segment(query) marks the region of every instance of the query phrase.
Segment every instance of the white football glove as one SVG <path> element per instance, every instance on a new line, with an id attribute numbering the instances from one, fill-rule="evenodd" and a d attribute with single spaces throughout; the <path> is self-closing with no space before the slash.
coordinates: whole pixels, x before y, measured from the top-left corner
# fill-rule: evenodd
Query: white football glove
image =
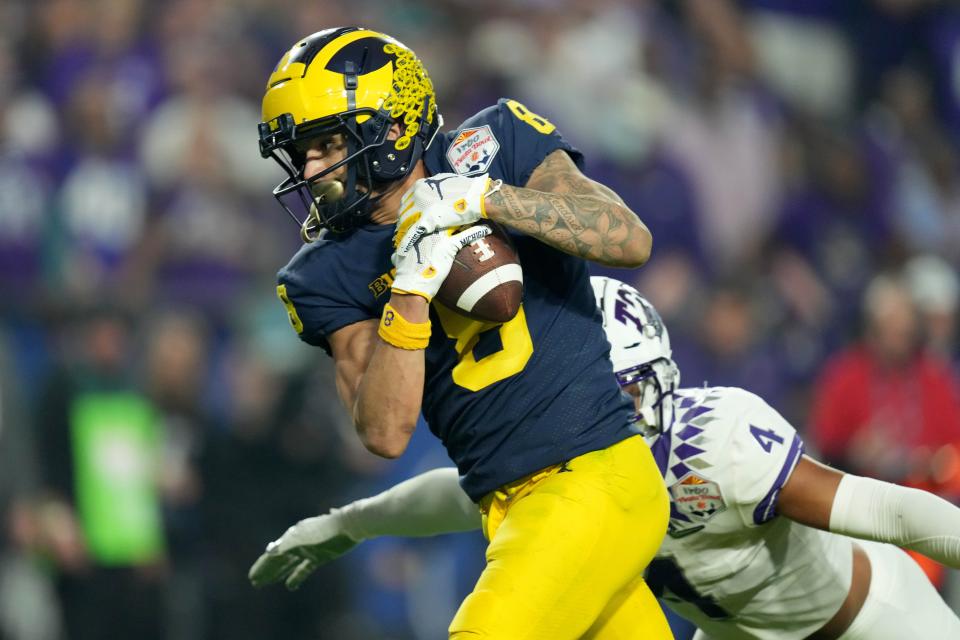
<path id="1" fill-rule="evenodd" d="M 253 586 L 258 587 L 284 581 L 289 590 L 296 590 L 317 567 L 337 558 L 352 549 L 359 541 L 347 533 L 343 518 L 339 509 L 333 509 L 330 513 L 302 520 L 292 526 L 278 539 L 268 544 L 266 550 L 249 569 L 248 577 Z"/>
<path id="2" fill-rule="evenodd" d="M 500 189 L 502 180 L 492 181 L 486 173 L 470 177 L 452 173 L 443 173 L 418 180 L 402 197 L 397 227 L 395 247 L 407 251 L 428 235 L 439 230 L 455 228 L 473 223 L 485 216 L 484 209 L 484 198 Z"/>
<path id="3" fill-rule="evenodd" d="M 408 242 L 410 236 L 418 231 L 412 227 L 400 240 L 400 245 L 408 247 L 406 250 L 399 248 L 395 251 L 392 258 L 397 270 L 392 286 L 394 292 L 419 295 L 430 302 L 437 293 L 452 267 L 455 257 L 460 249 L 490 234 L 492 230 L 488 225 L 476 225 L 455 233 L 450 229 L 438 230 L 420 238 L 418 243 Z"/>

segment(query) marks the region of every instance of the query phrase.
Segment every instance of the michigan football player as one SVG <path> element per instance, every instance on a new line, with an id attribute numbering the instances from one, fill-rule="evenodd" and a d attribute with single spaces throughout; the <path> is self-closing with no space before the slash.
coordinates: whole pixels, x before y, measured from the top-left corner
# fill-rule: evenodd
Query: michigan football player
<path id="1" fill-rule="evenodd" d="M 358 27 L 327 29 L 306 37 L 284 54 L 268 80 L 259 131 L 261 154 L 277 159 L 288 175 L 274 193 L 299 224 L 306 244 L 279 273 L 278 293 L 301 340 L 329 351 L 335 360 L 337 389 L 366 448 L 387 458 L 402 455 L 421 412 L 458 467 L 462 488 L 481 511 L 489 544 L 486 568 L 450 626 L 450 638 L 548 639 L 644 637 L 667 638 L 671 635 L 657 604 L 641 577 L 667 529 L 668 498 L 653 457 L 633 423 L 630 400 L 621 393 L 608 365 L 608 349 L 589 283 L 586 260 L 633 268 L 646 262 L 652 245 L 649 231 L 615 193 L 582 174 L 582 155 L 562 137 L 554 125 L 515 100 L 502 99 L 449 131 L 443 131 L 433 86 L 424 65 L 410 49 L 389 36 Z M 517 316 L 501 325 L 474 321 L 433 300 L 459 249 L 487 231 L 471 225 L 484 217 L 509 229 L 523 269 L 524 295 Z M 273 547 L 266 562 L 286 567 L 289 558 Z"/>

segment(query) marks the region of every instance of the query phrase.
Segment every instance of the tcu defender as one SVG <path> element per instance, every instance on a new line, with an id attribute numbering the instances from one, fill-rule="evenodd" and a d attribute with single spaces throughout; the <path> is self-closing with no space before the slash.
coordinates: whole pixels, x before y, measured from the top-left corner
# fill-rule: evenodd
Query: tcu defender
<path id="1" fill-rule="evenodd" d="M 668 524 L 668 499 L 650 451 L 633 424 L 631 406 L 608 369 L 608 347 L 593 299 L 585 259 L 617 266 L 639 266 L 650 256 L 650 232 L 613 192 L 580 173 L 581 155 L 560 136 L 554 125 L 512 100 L 502 100 L 444 134 L 428 72 L 411 50 L 388 36 L 353 26 L 318 32 L 295 44 L 282 58 L 268 80 L 260 129 L 261 153 L 277 160 L 289 175 L 274 194 L 300 224 L 306 244 L 279 273 L 278 293 L 300 338 L 334 356 L 337 388 L 367 449 L 386 458 L 402 455 L 421 412 L 457 466 L 463 491 L 484 511 L 483 530 L 490 542 L 487 568 L 451 623 L 450 638 L 532 639 L 619 638 L 620 630 L 642 628 L 649 639 L 671 636 L 655 599 L 639 576 L 658 548 Z M 471 226 L 485 217 L 509 229 L 523 270 L 523 297 L 517 314 L 500 325 L 472 320 L 434 301 L 459 249 L 489 232 L 487 227 Z M 275 557 L 284 567 L 290 556 Z"/>
<path id="2" fill-rule="evenodd" d="M 738 639 L 951 640 L 960 637 L 960 624 L 916 564 L 894 543 L 960 569 L 960 509 L 933 495 L 871 479 L 842 474 L 805 456 L 799 434 L 774 410 L 757 396 L 737 388 L 678 389 L 679 373 L 672 359 L 667 331 L 655 309 L 632 287 L 608 278 L 593 278 L 617 378 L 636 401 L 638 423 L 650 434 L 648 441 L 666 478 L 671 504 L 669 532 L 647 572 L 647 583 L 668 606 L 700 627 L 696 639 Z M 458 487 L 456 469 L 439 469 L 417 476 L 381 494 L 293 525 L 253 566 L 249 575 L 255 585 L 284 580 L 295 589 L 316 565 L 334 559 L 364 539 L 384 535 L 419 536 L 478 528 L 478 512 Z M 277 556 L 288 558 L 286 571 L 276 562 Z M 305 559 L 309 564 L 290 570 Z"/>

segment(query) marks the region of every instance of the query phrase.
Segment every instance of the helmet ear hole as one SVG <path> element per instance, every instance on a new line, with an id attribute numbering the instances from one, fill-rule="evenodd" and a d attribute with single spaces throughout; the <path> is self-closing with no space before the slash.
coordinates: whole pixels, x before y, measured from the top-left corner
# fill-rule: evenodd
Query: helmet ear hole
<path id="1" fill-rule="evenodd" d="M 419 136 L 412 137 L 408 146 L 401 150 L 397 148 L 397 142 L 401 137 L 391 138 L 390 134 L 396 124 L 402 134 L 403 123 L 382 114 L 359 125 L 361 136 L 367 139 L 383 140 L 383 142 L 370 150 L 369 159 L 369 167 L 372 179 L 376 182 L 390 182 L 404 177 L 412 166 L 421 158 L 423 150 L 423 142 Z"/>

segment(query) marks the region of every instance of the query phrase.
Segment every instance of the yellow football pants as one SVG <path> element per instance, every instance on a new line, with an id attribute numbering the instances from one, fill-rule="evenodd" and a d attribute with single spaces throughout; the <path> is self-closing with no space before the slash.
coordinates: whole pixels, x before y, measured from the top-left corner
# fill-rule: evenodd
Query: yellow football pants
<path id="1" fill-rule="evenodd" d="M 480 503 L 488 545 L 486 567 L 472 593 L 465 599 L 450 626 L 450 640 L 576 640 L 663 640 L 673 638 L 658 604 L 640 576 L 659 547 L 666 530 L 669 510 L 665 486 L 648 447 L 638 435 L 603 450 L 587 453 L 561 465 L 555 465 L 510 484 L 486 496 Z"/>

